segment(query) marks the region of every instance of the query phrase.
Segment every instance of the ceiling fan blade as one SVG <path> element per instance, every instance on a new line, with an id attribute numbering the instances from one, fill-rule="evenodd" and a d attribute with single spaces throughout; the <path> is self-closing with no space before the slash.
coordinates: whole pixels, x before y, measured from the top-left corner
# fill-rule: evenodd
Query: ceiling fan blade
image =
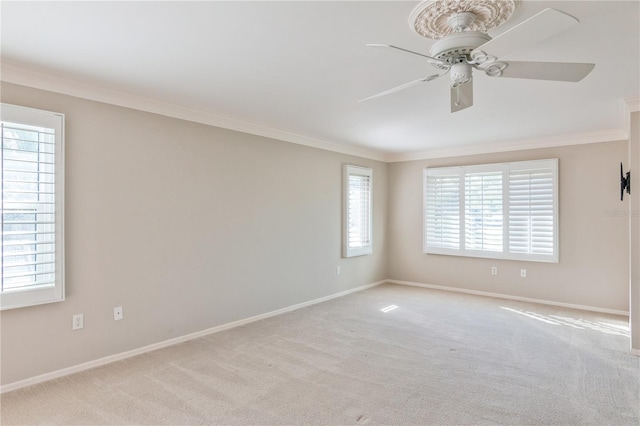
<path id="1" fill-rule="evenodd" d="M 451 113 L 456 112 L 467 108 L 473 105 L 473 80 L 470 80 L 467 82 L 451 88 Z"/>
<path id="2" fill-rule="evenodd" d="M 498 59 L 523 47 L 541 41 L 565 30 L 579 23 L 575 17 L 555 9 L 546 9 L 499 35 L 475 49 L 471 53 L 471 58 L 480 62 L 488 57 L 492 60 Z"/>
<path id="3" fill-rule="evenodd" d="M 575 82 L 581 81 L 585 77 L 593 70 L 596 64 L 586 63 L 573 63 L 551 62 L 530 62 L 510 61 L 499 77 L 558 81 Z"/>
<path id="4" fill-rule="evenodd" d="M 363 99 L 358 100 L 358 102 L 363 102 L 372 99 L 380 97 L 399 91 L 403 90 L 412 86 L 424 82 L 428 82 L 445 74 L 436 74 L 430 76 L 424 77 L 401 85 L 382 92 L 376 94 Z"/>
<path id="5" fill-rule="evenodd" d="M 396 46 L 392 45 L 384 44 L 366 44 L 367 47 L 383 48 L 388 49 L 393 49 L 397 51 L 408 53 L 420 56 L 427 59 L 428 62 L 436 64 L 444 65 L 448 64 L 446 62 L 426 55 Z"/>

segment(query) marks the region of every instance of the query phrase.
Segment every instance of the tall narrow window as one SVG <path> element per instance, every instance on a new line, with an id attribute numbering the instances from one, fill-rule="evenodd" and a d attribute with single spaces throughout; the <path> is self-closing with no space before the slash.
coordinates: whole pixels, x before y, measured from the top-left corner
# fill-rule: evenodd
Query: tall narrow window
<path id="1" fill-rule="evenodd" d="M 343 172 L 344 190 L 343 249 L 343 257 L 349 257 L 372 254 L 372 169 L 348 165 L 345 165 Z"/>
<path id="2" fill-rule="evenodd" d="M 1 140 L 2 145 L 1 156 L 2 200 L 1 205 L 2 251 L 1 262 L 2 276 L 0 286 L 0 308 L 7 309 L 64 300 L 63 249 L 63 195 L 64 185 L 63 162 L 63 129 L 64 117 L 60 114 L 10 105 L 2 104 L 0 112 Z"/>

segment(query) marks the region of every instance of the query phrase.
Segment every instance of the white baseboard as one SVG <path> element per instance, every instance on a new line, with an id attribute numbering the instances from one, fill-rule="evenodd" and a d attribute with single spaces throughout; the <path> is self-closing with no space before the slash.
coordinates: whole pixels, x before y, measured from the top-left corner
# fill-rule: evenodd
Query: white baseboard
<path id="1" fill-rule="evenodd" d="M 0 394 L 80 372 L 135 356 L 181 343 L 211 334 L 219 332 L 278 315 L 347 295 L 356 292 L 383 284 L 388 281 L 384 280 L 364 285 L 351 289 L 287 307 L 221 325 L 138 348 L 58 370 L 26 379 L 0 386 Z"/>
<path id="2" fill-rule="evenodd" d="M 448 291 L 470 294 L 497 298 L 549 305 L 575 309 L 598 312 L 617 315 L 629 316 L 629 312 L 625 311 L 596 307 L 544 300 L 510 295 L 473 290 L 468 289 L 444 286 L 419 283 L 406 281 L 394 280 L 390 279 L 386 281 L 389 283 L 427 288 Z"/>

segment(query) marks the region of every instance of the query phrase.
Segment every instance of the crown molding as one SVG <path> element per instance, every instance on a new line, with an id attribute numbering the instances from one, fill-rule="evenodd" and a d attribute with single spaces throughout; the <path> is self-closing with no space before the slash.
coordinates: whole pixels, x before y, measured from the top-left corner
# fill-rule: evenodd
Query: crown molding
<path id="1" fill-rule="evenodd" d="M 119 106 L 157 114 L 165 116 L 222 128 L 325 150 L 380 161 L 385 161 L 385 154 L 377 151 L 354 147 L 350 147 L 336 143 L 301 135 L 291 132 L 205 111 L 166 102 L 109 88 L 27 68 L 3 61 L 1 69 L 0 80 L 10 83 Z"/>
<path id="2" fill-rule="evenodd" d="M 396 162 L 420 160 L 486 154 L 534 149 L 548 148 L 596 143 L 617 141 L 628 139 L 628 133 L 620 129 L 612 129 L 614 130 L 601 131 L 544 138 L 508 141 L 499 143 L 476 145 L 467 145 L 458 147 L 402 154 L 397 154 L 387 155 L 385 159 L 388 163 Z"/>
<path id="3" fill-rule="evenodd" d="M 254 123 L 197 109 L 187 107 L 98 85 L 35 70 L 2 61 L 0 80 L 6 82 L 90 100 L 148 112 L 170 117 L 283 141 L 310 147 L 389 163 L 407 161 L 475 155 L 595 143 L 623 140 L 628 139 L 628 123 L 630 113 L 640 111 L 640 96 L 624 98 L 623 103 L 625 125 L 624 129 L 619 129 L 536 139 L 518 140 L 496 143 L 463 146 L 410 153 L 389 154 L 379 151 L 364 148 L 352 147 Z"/>

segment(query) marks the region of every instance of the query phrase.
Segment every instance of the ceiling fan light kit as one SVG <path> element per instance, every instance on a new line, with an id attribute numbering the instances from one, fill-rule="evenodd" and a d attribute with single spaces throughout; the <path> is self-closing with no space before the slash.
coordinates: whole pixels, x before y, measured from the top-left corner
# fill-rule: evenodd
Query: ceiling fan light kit
<path id="1" fill-rule="evenodd" d="M 516 8 L 516 0 L 430 0 L 417 5 L 408 18 L 411 29 L 421 36 L 435 40 L 428 55 L 387 44 L 370 44 L 366 46 L 387 48 L 424 57 L 431 66 L 439 70 L 439 74 L 428 76 L 393 88 L 361 100 L 363 101 L 387 95 L 407 88 L 419 83 L 431 81 L 448 73 L 450 78 L 451 98 L 451 112 L 457 112 L 473 105 L 473 69 L 483 72 L 490 77 L 499 77 L 576 82 L 582 80 L 596 65 L 583 63 L 510 61 L 501 59 L 524 46 L 546 39 L 579 23 L 575 17 L 554 9 L 546 9 L 492 39 L 487 32 L 496 28 L 510 18 Z"/>

